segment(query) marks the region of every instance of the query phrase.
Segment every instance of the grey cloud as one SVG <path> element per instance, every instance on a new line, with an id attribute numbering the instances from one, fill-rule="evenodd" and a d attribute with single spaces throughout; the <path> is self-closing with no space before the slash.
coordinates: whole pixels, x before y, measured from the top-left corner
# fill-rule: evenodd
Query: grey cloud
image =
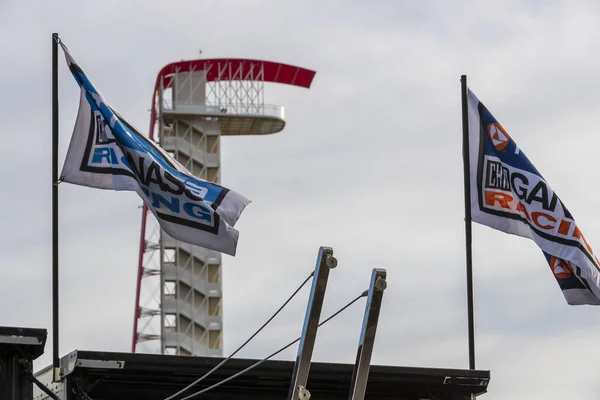
<path id="1" fill-rule="evenodd" d="M 600 236 L 595 195 L 597 134 L 596 127 L 598 51 L 598 5 L 594 2 L 500 2 L 323 1 L 290 4 L 265 0 L 260 2 L 175 2 L 166 7 L 160 2 L 63 2 L 60 8 L 42 1 L 0 3 L 1 92 L 0 109 L 4 130 L 0 174 L 6 195 L 0 208 L 3 278 L 0 282 L 1 324 L 50 327 L 50 170 L 50 32 L 58 31 L 70 50 L 110 102 L 140 130 L 147 132 L 151 91 L 157 71 L 168 62 L 196 57 L 200 47 L 204 57 L 236 56 L 280 61 L 318 70 L 311 90 L 267 85 L 267 102 L 285 105 L 288 124 L 284 132 L 270 137 L 223 139 L 223 182 L 254 200 L 239 221 L 240 240 L 237 258 L 224 257 L 225 346 L 230 352 L 267 318 L 312 269 L 318 245 L 333 245 L 341 265 L 331 277 L 324 316 L 366 288 L 371 267 L 388 268 L 389 279 L 374 357 L 376 363 L 467 368 L 459 76 L 467 72 L 471 87 L 540 169 L 578 220 L 593 246 Z M 600 329 L 595 322 L 596 307 L 567 307 L 535 243 L 475 225 L 474 246 L 478 367 L 492 369 L 489 399 L 591 397 L 595 391 L 592 361 L 598 352 L 591 344 Z M 134 193 L 112 193 L 61 184 L 62 353 L 78 348 L 128 351 L 130 345 L 141 204 Z M 360 302 L 320 331 L 315 359 L 352 362 L 364 303 Z M 307 290 L 241 356 L 261 357 L 298 336 Z M 61 157 L 65 154 L 77 109 L 78 91 L 61 58 Z M 50 347 L 37 366 L 49 363 Z M 292 359 L 294 348 L 278 357 Z M 547 380 L 560 368 L 560 379 Z"/>

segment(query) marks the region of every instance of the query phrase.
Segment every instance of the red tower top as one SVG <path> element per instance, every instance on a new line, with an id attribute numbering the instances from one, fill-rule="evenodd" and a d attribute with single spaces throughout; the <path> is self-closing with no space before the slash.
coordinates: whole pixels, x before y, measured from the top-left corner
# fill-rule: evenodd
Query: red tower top
<path id="1" fill-rule="evenodd" d="M 264 116 L 266 121 L 270 122 L 272 132 L 229 132 L 225 129 L 222 134 L 265 133 L 274 133 L 282 130 L 285 124 L 283 117 L 283 108 L 274 106 L 264 106 L 263 87 L 264 82 L 285 84 L 309 89 L 316 72 L 311 70 L 292 65 L 261 60 L 232 58 L 220 58 L 218 59 L 203 59 L 183 61 L 168 64 L 161 69 L 156 79 L 152 101 L 150 128 L 149 136 L 152 140 L 154 135 L 153 129 L 156 119 L 156 98 L 160 90 L 172 89 L 176 75 L 186 75 L 184 73 L 203 72 L 202 80 L 205 84 L 212 83 L 223 92 L 240 92 L 247 100 L 247 104 L 240 103 L 232 106 L 237 112 L 238 119 L 243 116 L 251 115 L 255 117 Z M 206 93 L 206 114 L 223 119 L 231 118 L 232 113 L 226 114 L 217 111 L 228 109 L 233 104 L 223 104 L 224 96 L 213 89 L 213 104 L 210 104 L 210 89 Z M 228 87 L 224 88 L 223 83 L 228 83 Z M 250 83 L 244 88 L 244 82 Z M 198 110 L 192 111 L 195 115 Z M 277 112 L 281 115 L 272 115 Z"/>

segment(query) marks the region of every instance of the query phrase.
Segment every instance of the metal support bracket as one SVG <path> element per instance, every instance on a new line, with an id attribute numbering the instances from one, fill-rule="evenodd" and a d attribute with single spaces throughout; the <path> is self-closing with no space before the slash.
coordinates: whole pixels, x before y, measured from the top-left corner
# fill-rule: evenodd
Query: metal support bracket
<path id="1" fill-rule="evenodd" d="M 385 269 L 373 269 L 368 294 L 356 360 L 354 368 L 349 397 L 349 400 L 363 400 L 365 395 L 369 372 L 372 353 L 384 290 L 387 286 Z"/>
<path id="2" fill-rule="evenodd" d="M 333 256 L 333 249 L 328 247 L 320 247 L 316 264 L 313 276 L 312 285 L 307 307 L 303 328 L 293 372 L 288 396 L 288 400 L 308 400 L 310 397 L 310 393 L 306 388 L 313 350 L 327 284 L 329 274 L 329 270 L 337 267 L 337 261 Z"/>

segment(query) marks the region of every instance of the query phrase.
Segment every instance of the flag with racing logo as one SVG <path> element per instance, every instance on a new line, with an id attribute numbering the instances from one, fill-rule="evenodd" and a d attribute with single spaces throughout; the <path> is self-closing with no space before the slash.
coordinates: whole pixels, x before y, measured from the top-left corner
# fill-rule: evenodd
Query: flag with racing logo
<path id="1" fill-rule="evenodd" d="M 573 305 L 589 304 L 600 305 L 600 263 L 569 211 L 554 191 L 502 126 L 472 92 L 468 89 L 468 112 L 471 207 L 472 220 L 504 232 L 532 239 L 540 247 L 561 290 L 568 304 Z"/>
<path id="2" fill-rule="evenodd" d="M 242 195 L 213 183 L 208 182 L 194 176 L 165 151 L 142 135 L 134 128 L 108 104 L 70 54 L 67 48 L 61 43 L 69 68 L 80 87 L 80 103 L 76 122 L 61 176 L 61 181 L 101 189 L 136 191 L 155 216 L 165 232 L 175 239 L 235 256 L 239 232 L 233 227 L 249 201 Z"/>

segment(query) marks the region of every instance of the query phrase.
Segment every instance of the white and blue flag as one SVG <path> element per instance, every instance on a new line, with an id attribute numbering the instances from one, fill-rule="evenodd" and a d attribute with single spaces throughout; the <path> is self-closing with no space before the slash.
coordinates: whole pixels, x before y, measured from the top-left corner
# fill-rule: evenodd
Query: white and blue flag
<path id="1" fill-rule="evenodd" d="M 78 115 L 61 176 L 62 181 L 74 184 L 102 189 L 136 191 L 155 216 L 166 233 L 175 239 L 235 256 L 239 232 L 233 227 L 249 200 L 237 193 L 194 176 L 164 150 L 138 132 L 108 104 L 70 54 L 67 48 L 61 44 L 70 70 L 81 89 L 81 94 Z"/>
<path id="2" fill-rule="evenodd" d="M 561 290 L 568 304 L 575 305 L 589 304 L 600 305 L 600 263 L 565 205 L 511 137 L 473 93 L 468 90 L 468 108 L 471 202 L 472 220 L 504 232 L 532 239 L 540 247 Z"/>

